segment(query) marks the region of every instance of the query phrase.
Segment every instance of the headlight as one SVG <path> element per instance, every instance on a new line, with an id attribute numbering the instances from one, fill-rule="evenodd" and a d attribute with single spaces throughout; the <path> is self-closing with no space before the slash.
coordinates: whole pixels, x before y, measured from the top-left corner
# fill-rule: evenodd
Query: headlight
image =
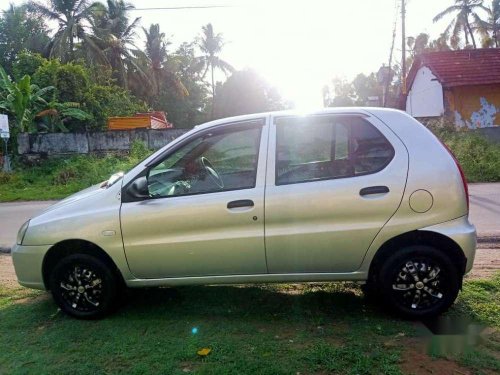
<path id="1" fill-rule="evenodd" d="M 29 225 L 29 220 L 22 225 L 18 232 L 17 239 L 17 243 L 18 245 L 22 245 L 23 240 Z"/>

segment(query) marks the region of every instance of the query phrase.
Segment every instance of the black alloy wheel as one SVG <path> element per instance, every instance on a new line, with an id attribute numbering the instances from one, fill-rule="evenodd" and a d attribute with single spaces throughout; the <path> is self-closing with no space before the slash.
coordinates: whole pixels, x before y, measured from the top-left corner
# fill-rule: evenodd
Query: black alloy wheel
<path id="1" fill-rule="evenodd" d="M 457 269 L 448 256 L 436 249 L 428 246 L 411 246 L 397 251 L 382 265 L 379 278 L 382 288 L 381 292 L 386 302 L 397 312 L 408 318 L 423 318 L 435 316 L 447 310 L 453 303 L 457 297 L 460 286 L 460 277 Z"/>
<path id="2" fill-rule="evenodd" d="M 98 258 L 85 254 L 73 254 L 62 259 L 55 267 L 51 274 L 49 283 L 52 294 L 55 301 L 64 312 L 72 316 L 83 319 L 94 319 L 103 317 L 113 310 L 116 304 L 118 292 L 118 284 L 116 274 L 103 262 Z"/>

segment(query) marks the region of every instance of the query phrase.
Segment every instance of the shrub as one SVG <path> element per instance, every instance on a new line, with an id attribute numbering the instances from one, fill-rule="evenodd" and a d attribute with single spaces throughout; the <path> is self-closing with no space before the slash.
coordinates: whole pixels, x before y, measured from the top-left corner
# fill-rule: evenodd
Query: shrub
<path id="1" fill-rule="evenodd" d="M 491 142 L 476 131 L 464 130 L 457 130 L 453 124 L 445 120 L 431 121 L 427 126 L 429 129 L 449 147 L 460 163 L 469 182 L 496 182 L 500 181 L 500 144 Z"/>

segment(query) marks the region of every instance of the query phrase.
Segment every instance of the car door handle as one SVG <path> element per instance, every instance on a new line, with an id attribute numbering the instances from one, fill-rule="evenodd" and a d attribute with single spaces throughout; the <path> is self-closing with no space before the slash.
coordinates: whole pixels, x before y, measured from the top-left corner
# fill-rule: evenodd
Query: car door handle
<path id="1" fill-rule="evenodd" d="M 232 201 L 227 204 L 227 208 L 229 209 L 247 207 L 252 207 L 254 206 L 254 202 L 251 200 L 247 199 L 245 200 L 238 200 Z"/>
<path id="2" fill-rule="evenodd" d="M 386 186 L 372 186 L 370 187 L 366 187 L 361 189 L 359 193 L 361 197 L 362 196 L 370 195 L 375 194 L 384 194 L 389 192 L 390 191 L 388 187 Z"/>

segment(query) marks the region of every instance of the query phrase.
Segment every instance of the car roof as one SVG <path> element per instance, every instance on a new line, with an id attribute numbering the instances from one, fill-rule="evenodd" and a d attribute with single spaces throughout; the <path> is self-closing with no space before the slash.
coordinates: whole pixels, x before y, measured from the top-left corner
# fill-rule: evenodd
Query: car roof
<path id="1" fill-rule="evenodd" d="M 373 107 L 331 107 L 327 108 L 323 108 L 314 110 L 308 110 L 304 111 L 300 110 L 289 110 L 266 112 L 251 114 L 229 117 L 215 120 L 195 126 L 195 130 L 200 130 L 223 124 L 234 123 L 268 117 L 269 116 L 277 117 L 282 116 L 303 116 L 312 115 L 335 114 L 359 114 L 366 115 L 391 112 L 400 112 L 402 111 L 389 108 Z"/>

